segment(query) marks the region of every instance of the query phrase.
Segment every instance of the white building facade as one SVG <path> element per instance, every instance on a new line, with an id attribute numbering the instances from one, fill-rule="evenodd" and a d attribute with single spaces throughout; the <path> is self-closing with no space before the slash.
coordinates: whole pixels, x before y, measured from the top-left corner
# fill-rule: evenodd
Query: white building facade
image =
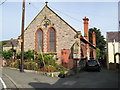
<path id="1" fill-rule="evenodd" d="M 108 69 L 112 67 L 109 66 L 112 66 L 115 62 L 114 56 L 116 53 L 120 53 L 120 41 L 119 36 L 120 38 L 120 32 L 119 31 L 117 32 L 107 32 L 107 65 Z M 116 63 L 119 64 L 120 58 L 117 54 L 116 59 Z"/>

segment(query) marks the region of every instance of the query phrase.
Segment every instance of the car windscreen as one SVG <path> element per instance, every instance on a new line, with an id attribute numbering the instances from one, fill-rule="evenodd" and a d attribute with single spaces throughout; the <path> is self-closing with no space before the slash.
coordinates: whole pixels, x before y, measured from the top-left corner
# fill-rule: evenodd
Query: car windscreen
<path id="1" fill-rule="evenodd" d="M 97 64 L 97 61 L 95 60 L 88 60 L 88 65 L 92 65 L 90 64 L 95 65 Z"/>

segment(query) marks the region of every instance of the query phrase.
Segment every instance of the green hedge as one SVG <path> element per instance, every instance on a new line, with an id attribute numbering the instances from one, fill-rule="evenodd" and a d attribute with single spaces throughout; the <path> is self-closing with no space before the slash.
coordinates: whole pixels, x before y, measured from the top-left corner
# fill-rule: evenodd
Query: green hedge
<path id="1" fill-rule="evenodd" d="M 2 57 L 4 57 L 6 59 L 11 59 L 13 55 L 13 51 L 11 49 L 7 51 L 3 51 L 2 53 Z"/>
<path id="2" fill-rule="evenodd" d="M 66 71 L 67 69 L 60 64 L 57 64 L 55 58 L 54 60 L 53 55 L 47 55 L 43 54 L 43 59 L 41 55 L 41 54 L 36 55 L 36 56 L 35 60 L 30 60 L 34 58 L 35 51 L 34 53 L 30 50 L 26 51 L 24 54 L 24 59 L 25 57 L 23 64 L 23 68 L 26 69 L 33 70 L 48 71 L 52 72 L 61 71 Z M 15 60 L 15 62 L 13 62 L 9 65 L 12 67 L 19 68 L 21 67 L 21 61 L 22 60 L 19 59 Z M 21 53 L 17 54 L 17 58 L 20 58 L 20 54 Z M 45 64 L 45 68 L 44 66 L 43 61 L 44 59 Z"/>
<path id="3" fill-rule="evenodd" d="M 24 59 L 31 59 L 29 60 L 33 59 L 34 61 L 34 56 L 37 52 L 34 50 L 27 50 L 29 51 L 24 51 Z M 20 52 L 18 53 L 17 53 L 16 57 L 18 58 L 16 59 L 21 59 L 21 52 Z"/>
<path id="4" fill-rule="evenodd" d="M 32 61 L 28 62 L 23 62 L 23 68 L 25 69 L 34 70 L 38 70 L 38 64 L 35 62 Z M 14 63 L 13 61 L 10 65 L 11 67 L 16 68 L 20 68 L 21 64 L 21 62 L 19 58 L 17 61 L 16 59 Z"/>

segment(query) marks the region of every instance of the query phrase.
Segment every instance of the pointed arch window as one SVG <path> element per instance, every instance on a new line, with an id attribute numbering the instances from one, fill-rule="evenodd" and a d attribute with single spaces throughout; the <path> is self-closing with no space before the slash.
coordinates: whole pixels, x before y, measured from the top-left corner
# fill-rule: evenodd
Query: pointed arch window
<path id="1" fill-rule="evenodd" d="M 43 31 L 40 27 L 36 32 L 36 39 L 35 43 L 36 41 L 35 46 L 36 44 L 35 48 L 38 53 L 42 51 L 43 53 L 43 43 L 44 45 L 43 38 L 44 36 Z M 41 50 L 40 51 L 40 49 L 41 49 Z"/>
<path id="2" fill-rule="evenodd" d="M 52 26 L 48 31 L 48 52 L 56 52 L 56 31 Z"/>

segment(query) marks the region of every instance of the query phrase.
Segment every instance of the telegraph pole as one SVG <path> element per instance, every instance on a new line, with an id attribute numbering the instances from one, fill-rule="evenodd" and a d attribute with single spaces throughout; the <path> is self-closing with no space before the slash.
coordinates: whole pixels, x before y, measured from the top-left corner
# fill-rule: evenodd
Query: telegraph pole
<path id="1" fill-rule="evenodd" d="M 21 42 L 21 65 L 20 72 L 23 72 L 23 66 L 24 54 L 24 23 L 25 11 L 25 0 L 23 0 L 23 4 L 22 13 L 22 29 Z"/>

